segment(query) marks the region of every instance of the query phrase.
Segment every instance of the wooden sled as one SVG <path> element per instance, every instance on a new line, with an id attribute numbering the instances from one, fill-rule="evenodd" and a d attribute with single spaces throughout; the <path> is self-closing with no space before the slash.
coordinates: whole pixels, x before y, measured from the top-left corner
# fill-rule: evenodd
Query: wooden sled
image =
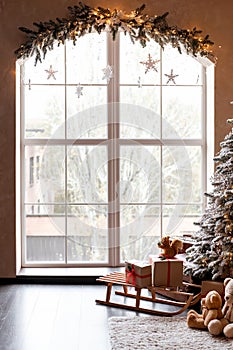
<path id="1" fill-rule="evenodd" d="M 125 274 L 120 272 L 114 272 L 99 278 L 98 277 L 97 281 L 105 283 L 107 287 L 105 300 L 96 300 L 96 303 L 113 307 L 135 311 L 139 312 L 148 313 L 153 315 L 174 316 L 182 313 L 189 307 L 197 303 L 201 298 L 201 292 L 196 295 L 182 291 L 150 286 L 145 288 L 136 287 L 131 284 L 126 282 Z M 125 302 L 122 303 L 110 301 L 112 292 L 112 285 L 119 285 L 123 287 L 123 291 L 116 290 L 114 294 L 122 296 L 126 298 L 135 298 L 135 305 L 129 305 Z M 155 307 L 156 303 L 170 305 L 178 307 L 175 311 L 160 310 L 156 310 Z M 140 301 L 145 301 L 152 302 L 152 308 L 145 308 L 140 306 Z M 167 298 L 158 298 L 157 294 L 162 294 L 165 290 Z M 149 292 L 147 296 L 142 295 L 142 289 L 148 289 Z M 177 299 L 183 299 L 183 301 L 177 301 Z M 135 292 L 133 294 L 131 291 L 132 288 Z M 131 288 L 129 293 L 129 287 Z"/>

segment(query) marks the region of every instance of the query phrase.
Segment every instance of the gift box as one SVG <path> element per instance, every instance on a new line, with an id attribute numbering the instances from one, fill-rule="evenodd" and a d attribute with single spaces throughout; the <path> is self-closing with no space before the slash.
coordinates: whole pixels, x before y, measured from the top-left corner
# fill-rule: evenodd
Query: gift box
<path id="1" fill-rule="evenodd" d="M 212 281 L 204 280 L 206 281 L 202 281 L 201 288 L 201 296 L 202 298 L 206 297 L 207 293 L 210 291 L 214 290 L 218 292 L 221 296 L 223 299 L 224 297 L 224 292 L 225 292 L 224 288 L 224 284 L 222 282 Z"/>
<path id="2" fill-rule="evenodd" d="M 125 262 L 125 268 L 126 282 L 131 284 L 137 287 L 143 288 L 144 287 L 151 286 L 152 284 L 152 268 L 151 264 L 146 263 L 135 260 L 131 261 L 129 261 Z"/>
<path id="3" fill-rule="evenodd" d="M 161 287 L 175 287 L 182 286 L 183 280 L 183 261 L 176 258 L 170 259 L 165 258 L 157 256 L 150 256 L 149 259 L 152 265 L 152 283 L 154 286 Z"/>

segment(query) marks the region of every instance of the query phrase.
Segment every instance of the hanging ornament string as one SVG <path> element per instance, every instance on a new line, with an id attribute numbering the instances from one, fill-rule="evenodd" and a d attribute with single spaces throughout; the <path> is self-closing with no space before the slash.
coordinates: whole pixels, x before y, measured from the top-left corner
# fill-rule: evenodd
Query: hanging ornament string
<path id="1" fill-rule="evenodd" d="M 197 30 L 195 26 L 192 30 L 188 29 L 181 29 L 176 26 L 169 26 L 167 22 L 168 11 L 160 16 L 150 16 L 143 13 L 145 4 L 128 14 L 121 10 L 116 9 L 112 10 L 99 7 L 93 8 L 80 2 L 79 4 L 72 7 L 68 7 L 69 14 L 67 18 L 59 18 L 45 22 L 33 23 L 37 30 L 20 27 L 19 29 L 26 34 L 27 39 L 15 52 L 17 59 L 24 59 L 35 55 L 35 65 L 45 57 L 48 50 L 52 50 L 55 44 L 64 44 L 67 39 L 72 40 L 74 45 L 79 37 L 94 31 L 100 34 L 103 31 L 108 30 L 111 34 L 114 41 L 119 30 L 129 34 L 132 42 L 139 41 L 144 48 L 150 39 L 156 41 L 162 48 L 169 43 L 181 53 L 183 48 L 188 54 L 205 56 L 215 61 L 217 60 L 212 51 L 213 42 L 209 39 L 209 35 L 202 36 L 202 30 Z"/>

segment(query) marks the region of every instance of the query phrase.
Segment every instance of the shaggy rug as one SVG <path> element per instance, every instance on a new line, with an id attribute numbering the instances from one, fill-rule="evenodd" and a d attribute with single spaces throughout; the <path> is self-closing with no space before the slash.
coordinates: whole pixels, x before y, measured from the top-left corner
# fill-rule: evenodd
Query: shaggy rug
<path id="1" fill-rule="evenodd" d="M 132 317 L 113 317 L 109 319 L 109 330 L 111 349 L 114 350 L 140 350 L 147 349 L 152 350 L 156 349 L 165 350 L 233 350 L 233 341 L 222 336 L 215 337 L 210 335 L 208 331 L 191 329 L 186 326 L 186 317 L 170 317 L 148 316 L 149 317 L 140 316 Z"/>

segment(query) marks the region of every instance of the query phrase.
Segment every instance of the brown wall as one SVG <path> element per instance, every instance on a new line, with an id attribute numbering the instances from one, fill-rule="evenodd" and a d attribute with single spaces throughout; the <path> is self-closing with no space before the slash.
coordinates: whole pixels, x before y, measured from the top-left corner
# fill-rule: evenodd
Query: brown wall
<path id="1" fill-rule="evenodd" d="M 67 17 L 67 7 L 78 3 L 73 0 L 0 0 L 0 7 L 0 125 L 0 215 L 0 277 L 14 277 L 16 273 L 15 264 L 16 260 L 15 255 L 15 142 L 15 62 L 14 51 L 24 40 L 24 34 L 18 30 L 18 26 L 32 27 L 32 22 L 45 21 L 59 17 Z M 219 150 L 219 143 L 230 130 L 230 126 L 226 124 L 226 119 L 233 116 L 233 106 L 229 103 L 233 98 L 233 57 L 232 53 L 233 29 L 233 0 L 164 0 L 160 1 L 146 0 L 146 12 L 151 15 L 163 13 L 169 11 L 168 22 L 186 29 L 196 27 L 202 29 L 204 34 L 210 34 L 211 39 L 215 42 L 214 51 L 218 58 L 216 69 L 215 88 L 215 129 L 215 149 Z M 92 6 L 100 6 L 114 8 L 120 8 L 128 12 L 142 5 L 142 1 L 135 0 L 131 1 L 117 0 L 108 1 L 102 0 L 90 0 L 86 3 Z"/>

